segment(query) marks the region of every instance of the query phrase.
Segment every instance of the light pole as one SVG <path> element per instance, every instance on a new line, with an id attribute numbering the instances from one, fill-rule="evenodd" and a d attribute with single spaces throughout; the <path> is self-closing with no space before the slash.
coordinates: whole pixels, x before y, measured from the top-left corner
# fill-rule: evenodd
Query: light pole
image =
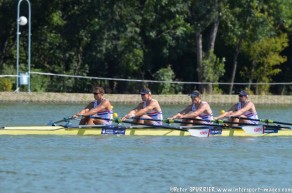
<path id="1" fill-rule="evenodd" d="M 27 84 L 28 86 L 28 92 L 30 92 L 30 70 L 31 66 L 30 62 L 31 56 L 31 9 L 30 2 L 29 0 L 25 0 L 28 4 L 28 22 L 26 18 L 27 17 L 21 16 L 20 18 L 20 8 L 21 2 L 24 0 L 19 0 L 17 10 L 17 20 L 16 25 L 17 23 L 17 31 L 16 38 L 17 36 L 16 42 L 17 46 L 16 61 L 16 88 L 15 92 L 18 92 L 19 90 L 19 78 L 24 78 L 28 79 L 22 84 Z M 24 75 L 20 76 L 19 71 L 19 37 L 21 33 L 20 34 L 19 27 L 21 25 L 26 25 L 27 21 L 28 23 L 28 61 L 27 59 L 28 65 L 28 72 L 26 72 L 26 75 Z"/>

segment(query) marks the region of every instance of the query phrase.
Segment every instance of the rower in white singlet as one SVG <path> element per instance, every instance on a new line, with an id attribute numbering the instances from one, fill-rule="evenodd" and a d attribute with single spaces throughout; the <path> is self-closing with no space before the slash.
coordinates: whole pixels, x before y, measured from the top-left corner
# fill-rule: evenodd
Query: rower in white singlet
<path id="1" fill-rule="evenodd" d="M 201 93 L 199 91 L 195 90 L 190 94 L 192 102 L 190 105 L 189 105 L 184 109 L 178 113 L 169 118 L 170 119 L 183 119 L 183 122 L 186 122 L 191 123 L 195 125 L 196 123 L 203 124 L 212 124 L 211 121 L 213 118 L 213 114 L 210 105 L 206 102 L 201 100 L 202 96 Z M 184 125 L 189 125 L 187 124 L 181 124 Z"/>
<path id="2" fill-rule="evenodd" d="M 98 87 L 94 88 L 93 93 L 95 100 L 89 103 L 84 109 L 77 113 L 72 116 L 72 118 L 77 118 L 80 116 L 82 117 L 79 124 L 82 125 L 87 125 L 102 124 L 107 125 L 111 124 L 111 120 L 113 117 L 112 106 L 110 102 L 106 99 L 103 97 L 105 92 L 103 88 L 101 87 Z"/>
<path id="3" fill-rule="evenodd" d="M 93 115 L 88 116 L 91 118 L 100 118 L 104 120 L 103 124 L 107 125 L 112 124 L 112 121 L 111 121 L 113 118 L 113 113 L 112 109 L 104 109 L 100 111 Z M 105 100 L 108 100 L 104 98 L 99 102 L 96 100 L 94 101 L 94 105 L 93 109 L 95 109 L 99 107 Z"/>
<path id="4" fill-rule="evenodd" d="M 259 122 L 255 120 L 247 120 L 250 119 L 258 119 L 258 116 L 254 103 L 249 100 L 248 92 L 244 90 L 243 90 L 239 93 L 238 98 L 239 96 L 239 102 L 235 104 L 226 112 L 217 117 L 215 117 L 216 121 L 218 119 L 222 119 L 226 117 L 229 117 L 228 122 L 233 122 L 234 124 L 232 125 L 238 125 L 235 123 L 241 123 L 258 124 Z M 247 119 L 239 119 L 241 118 L 249 118 Z M 238 117 L 240 118 L 235 118 Z"/>
<path id="5" fill-rule="evenodd" d="M 133 119 L 133 122 L 135 122 L 148 125 L 162 125 L 163 116 L 161 108 L 157 100 L 153 99 L 152 100 L 152 95 L 150 89 L 148 88 L 143 88 L 140 92 L 142 101 L 133 109 L 129 112 L 123 117 L 122 118 L 123 121 L 127 119 Z"/>

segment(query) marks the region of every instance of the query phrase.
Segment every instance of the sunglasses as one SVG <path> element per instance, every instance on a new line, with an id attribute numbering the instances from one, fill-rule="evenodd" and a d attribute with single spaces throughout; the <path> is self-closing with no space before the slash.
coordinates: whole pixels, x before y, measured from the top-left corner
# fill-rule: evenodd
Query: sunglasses
<path id="1" fill-rule="evenodd" d="M 145 94 L 141 94 L 141 96 L 145 96 Z"/>
<path id="2" fill-rule="evenodd" d="M 244 97 L 244 95 L 237 95 L 240 97 Z"/>
<path id="3" fill-rule="evenodd" d="M 93 93 L 95 95 L 102 94 L 100 93 L 95 93 L 97 92 Z"/>

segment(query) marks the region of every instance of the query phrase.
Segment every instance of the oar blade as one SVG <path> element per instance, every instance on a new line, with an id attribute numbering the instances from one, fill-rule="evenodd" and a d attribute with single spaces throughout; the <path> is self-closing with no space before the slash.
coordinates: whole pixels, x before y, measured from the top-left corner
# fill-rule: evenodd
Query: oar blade
<path id="1" fill-rule="evenodd" d="M 264 126 L 262 125 L 257 125 L 251 126 L 253 125 L 250 125 L 246 126 L 242 126 L 242 128 L 246 133 L 254 135 L 259 135 L 264 134 Z"/>

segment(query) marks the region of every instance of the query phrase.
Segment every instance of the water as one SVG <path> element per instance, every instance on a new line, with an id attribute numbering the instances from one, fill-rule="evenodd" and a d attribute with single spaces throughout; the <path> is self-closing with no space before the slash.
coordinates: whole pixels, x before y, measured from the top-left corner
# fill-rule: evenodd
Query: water
<path id="1" fill-rule="evenodd" d="M 71 115 L 80 111 L 86 105 L 82 104 L 33 104 L 29 103 L 19 104 L 0 104 L 0 126 L 32 125 L 46 125 L 50 121 L 55 121 L 60 120 L 66 117 L 70 117 Z M 292 106 L 271 106 L 265 107 L 261 106 L 256 108 L 260 117 L 261 118 L 270 119 L 285 122 L 292 122 L 291 118 L 292 116 Z M 162 106 L 164 117 L 166 118 L 182 110 L 186 106 L 182 105 L 168 105 Z M 113 104 L 113 109 L 119 116 L 123 116 L 125 114 L 135 106 L 133 105 L 123 105 Z M 219 115 L 221 109 L 228 110 L 230 106 L 212 106 L 214 116 Z"/>
<path id="2" fill-rule="evenodd" d="M 192 137 L 150 137 L 128 136 L 98 136 L 94 137 L 78 136 L 0 136 L 0 192 L 30 193 L 35 192 L 84 192 L 88 193 L 103 192 L 174 192 L 185 188 L 186 192 L 193 192 L 194 188 L 205 186 L 217 188 L 290 188 L 292 193 L 292 180 L 291 176 L 292 166 L 292 139 L 287 137 L 244 138 L 236 137 L 212 137 L 203 139 Z M 7 125 L 44 125 L 50 120 L 58 120 L 77 112 L 83 105 L 7 104 L 0 104 L 0 126 Z M 285 122 L 292 122 L 290 119 L 292 114 L 291 107 L 258 107 L 259 114 L 263 117 Z M 163 108 L 166 118 L 183 106 L 167 106 Z M 132 106 L 115 105 L 114 110 L 120 115 L 125 114 Z M 215 114 L 226 107 L 213 107 Z"/>

